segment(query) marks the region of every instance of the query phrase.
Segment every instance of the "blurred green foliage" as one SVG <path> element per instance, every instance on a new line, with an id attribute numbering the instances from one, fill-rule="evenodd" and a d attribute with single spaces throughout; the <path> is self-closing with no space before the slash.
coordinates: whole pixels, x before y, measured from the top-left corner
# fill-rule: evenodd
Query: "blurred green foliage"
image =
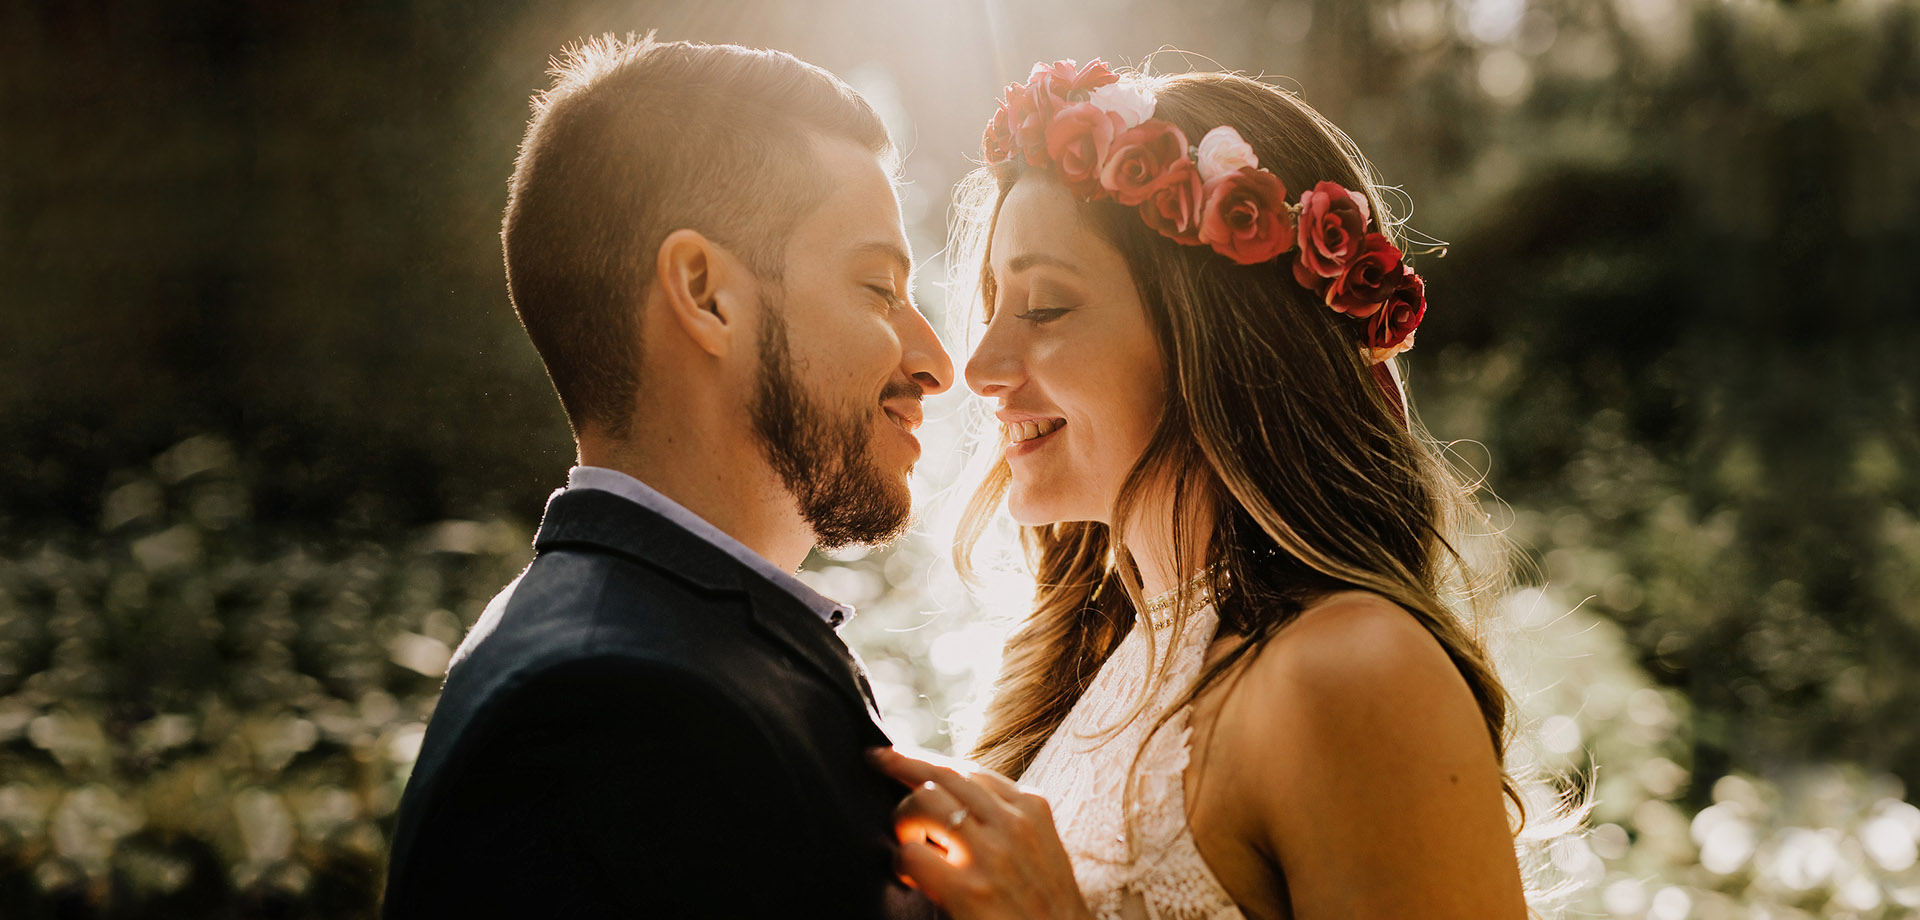
<path id="1" fill-rule="evenodd" d="M 383 539 L 294 537 L 255 522 L 251 458 L 216 436 L 198 436 L 171 447 L 146 467 L 118 475 L 102 498 L 99 521 L 0 562 L 0 865 L 0 916 L 33 916 L 32 904 L 65 914 L 102 906 L 115 916 L 285 915 L 291 907 L 328 916 L 370 916 L 384 867 L 386 835 L 452 649 L 491 596 L 530 556 L 527 531 L 509 524 L 454 521 Z"/>
<path id="2" fill-rule="evenodd" d="M 1575 884 L 1577 910 L 1613 917 L 1901 917 L 1920 911 L 1920 812 L 1907 802 L 1920 778 L 1920 556 L 1919 296 L 1910 275 L 1920 238 L 1920 9 L 1914 0 L 1215 0 L 1057 4 L 836 2 L 429 4 L 415 1 L 332 5 L 32 3 L 0 7 L 0 449 L 0 916 L 371 917 L 396 802 L 450 648 L 525 559 L 542 499 L 572 459 L 562 416 L 503 296 L 496 229 L 517 139 L 547 56 L 582 34 L 660 28 L 665 36 L 781 46 L 845 76 L 872 99 L 909 153 L 901 202 L 918 253 L 939 253 L 948 187 L 965 170 L 997 88 L 1039 58 L 1151 59 L 1158 70 L 1217 65 L 1270 74 L 1342 125 L 1417 210 L 1410 226 L 1451 245 L 1420 260 L 1435 306 L 1409 368 L 1421 416 L 1493 489 L 1494 521 L 1526 549 L 1525 589 L 1502 602 L 1503 661 L 1528 721 L 1521 752 L 1548 775 L 1530 794 L 1591 796 L 1591 830 L 1550 842 L 1541 858 Z M 896 736 L 946 750 L 963 731 L 1020 594 L 1016 579 L 973 594 L 942 565 L 948 532 L 935 519 L 895 547 L 811 558 L 804 577 L 863 610 L 844 633 L 866 657 Z M 965 482 L 964 394 L 933 405 L 918 491 L 936 513 Z M 964 304 L 947 305 L 933 254 L 921 299 L 967 349 Z"/>

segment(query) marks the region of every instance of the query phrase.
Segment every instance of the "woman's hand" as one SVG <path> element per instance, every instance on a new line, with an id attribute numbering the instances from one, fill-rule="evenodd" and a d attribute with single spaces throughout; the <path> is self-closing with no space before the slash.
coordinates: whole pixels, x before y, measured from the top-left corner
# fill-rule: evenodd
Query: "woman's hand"
<path id="1" fill-rule="evenodd" d="M 985 920 L 989 918 L 1092 918 L 1072 874 L 1072 866 L 1060 841 L 1046 800 L 992 771 L 976 768 L 961 770 L 880 748 L 869 753 L 872 761 L 883 772 L 914 789 L 895 810 L 895 824 L 900 846 L 899 866 L 906 879 L 957 920 Z"/>

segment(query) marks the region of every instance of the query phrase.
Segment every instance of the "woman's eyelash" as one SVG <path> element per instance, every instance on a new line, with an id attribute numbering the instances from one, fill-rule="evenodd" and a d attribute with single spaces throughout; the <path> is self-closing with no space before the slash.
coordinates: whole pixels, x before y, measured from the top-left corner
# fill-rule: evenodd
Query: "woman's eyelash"
<path id="1" fill-rule="evenodd" d="M 1016 318 L 1037 323 L 1046 323 L 1070 311 L 1065 308 L 1029 308 L 1024 312 L 1016 314 Z"/>
<path id="2" fill-rule="evenodd" d="M 889 306 L 896 309 L 902 306 L 904 302 L 889 288 L 876 285 L 870 285 L 869 289 L 879 295 L 887 302 Z"/>

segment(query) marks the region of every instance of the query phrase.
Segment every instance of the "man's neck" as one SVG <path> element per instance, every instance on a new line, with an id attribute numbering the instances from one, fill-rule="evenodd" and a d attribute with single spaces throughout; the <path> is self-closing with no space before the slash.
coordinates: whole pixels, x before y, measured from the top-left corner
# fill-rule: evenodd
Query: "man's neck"
<path id="1" fill-rule="evenodd" d="M 798 511 L 797 502 L 753 445 L 707 443 L 694 432 L 682 431 L 674 434 L 634 436 L 619 444 L 585 434 L 578 440 L 579 465 L 612 469 L 634 477 L 759 554 L 783 571 L 797 571 L 814 543 L 813 534 Z"/>

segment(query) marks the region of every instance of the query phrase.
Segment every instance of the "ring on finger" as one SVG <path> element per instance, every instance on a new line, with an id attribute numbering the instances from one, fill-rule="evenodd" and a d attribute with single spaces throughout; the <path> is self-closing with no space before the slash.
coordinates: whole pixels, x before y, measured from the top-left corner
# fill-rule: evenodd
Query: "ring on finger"
<path id="1" fill-rule="evenodd" d="M 947 826 L 950 830 L 957 830 L 959 826 L 965 822 L 969 816 L 968 808 L 962 807 L 957 809 L 949 815 L 946 822 Z"/>

